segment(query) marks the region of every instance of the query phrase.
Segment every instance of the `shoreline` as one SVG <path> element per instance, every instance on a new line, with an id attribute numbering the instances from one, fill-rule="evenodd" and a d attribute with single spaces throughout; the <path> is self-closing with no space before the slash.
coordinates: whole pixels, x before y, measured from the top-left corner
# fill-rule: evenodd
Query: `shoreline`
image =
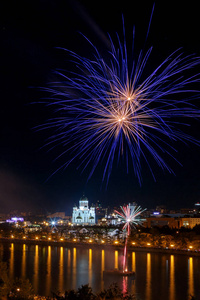
<path id="1" fill-rule="evenodd" d="M 93 248 L 106 249 L 111 248 L 117 250 L 122 250 L 125 248 L 121 245 L 103 244 L 99 244 L 91 243 L 93 244 L 86 243 L 66 241 L 55 241 L 33 240 L 26 240 L 7 238 L 0 238 L 0 243 L 14 243 L 19 244 L 36 245 L 45 246 L 66 247 L 82 247 Z M 132 251 L 135 252 L 156 253 L 162 254 L 177 255 L 184 255 L 189 256 L 200 257 L 200 251 L 184 250 L 170 249 L 158 248 L 148 247 L 144 247 L 128 246 L 127 249 L 128 252 Z"/>

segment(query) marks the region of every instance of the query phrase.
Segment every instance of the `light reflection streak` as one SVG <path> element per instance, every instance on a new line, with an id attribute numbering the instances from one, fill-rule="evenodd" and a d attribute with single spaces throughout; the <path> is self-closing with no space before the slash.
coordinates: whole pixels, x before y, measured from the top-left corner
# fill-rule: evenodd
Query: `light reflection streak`
<path id="1" fill-rule="evenodd" d="M 151 254 L 149 253 L 147 253 L 147 264 L 146 279 L 146 298 L 144 299 L 149 300 L 151 299 Z"/>
<path id="2" fill-rule="evenodd" d="M 38 291 L 38 286 L 39 272 L 38 274 L 39 266 L 39 260 L 38 245 L 35 245 L 35 252 L 34 265 L 34 269 L 33 284 L 34 291 L 37 295 Z"/>
<path id="3" fill-rule="evenodd" d="M 136 263 L 135 256 L 135 252 L 132 252 L 132 271 L 135 272 L 136 270 Z"/>
<path id="4" fill-rule="evenodd" d="M 11 243 L 10 251 L 10 255 L 9 270 L 9 276 L 12 280 L 14 276 L 14 243 Z"/>
<path id="5" fill-rule="evenodd" d="M 69 276 L 71 272 L 71 251 L 69 248 L 67 251 L 67 272 Z"/>
<path id="6" fill-rule="evenodd" d="M 123 276 L 122 289 L 122 293 L 125 295 L 127 293 L 128 287 L 128 277 L 127 276 Z"/>
<path id="7" fill-rule="evenodd" d="M 188 261 L 188 299 L 191 299 L 192 296 L 196 296 L 194 294 L 194 280 L 193 265 L 193 259 L 191 256 Z"/>
<path id="8" fill-rule="evenodd" d="M 115 269 L 118 269 L 118 250 L 115 250 Z"/>
<path id="9" fill-rule="evenodd" d="M 21 271 L 21 277 L 24 279 L 26 276 L 26 244 L 23 244 L 22 260 Z"/>
<path id="10" fill-rule="evenodd" d="M 101 255 L 101 289 L 103 292 L 104 288 L 104 283 L 103 276 L 103 272 L 105 269 L 105 252 L 106 251 L 102 250 Z"/>
<path id="11" fill-rule="evenodd" d="M 63 263 L 63 247 L 60 247 L 60 253 L 59 268 L 59 276 L 58 280 L 59 279 L 58 285 L 58 289 L 62 294 L 63 288 L 63 266 L 64 268 Z"/>
<path id="12" fill-rule="evenodd" d="M 47 268 L 46 283 L 46 294 L 50 296 L 51 290 L 51 246 L 48 246 L 48 250 L 47 263 Z"/>
<path id="13" fill-rule="evenodd" d="M 135 252 L 132 252 L 132 271 L 135 272 L 136 272 L 136 263 Z M 131 291 L 132 294 L 135 294 L 135 280 L 132 280 Z"/>
<path id="14" fill-rule="evenodd" d="M 169 300 L 175 300 L 175 268 L 174 255 L 170 255 L 170 277 L 169 292 Z"/>
<path id="15" fill-rule="evenodd" d="M 88 267 L 89 275 L 89 284 L 91 287 L 92 283 L 92 249 L 89 249 L 89 263 Z"/>
<path id="16" fill-rule="evenodd" d="M 72 288 L 75 289 L 76 287 L 76 248 L 73 248 L 73 263 L 72 278 Z"/>

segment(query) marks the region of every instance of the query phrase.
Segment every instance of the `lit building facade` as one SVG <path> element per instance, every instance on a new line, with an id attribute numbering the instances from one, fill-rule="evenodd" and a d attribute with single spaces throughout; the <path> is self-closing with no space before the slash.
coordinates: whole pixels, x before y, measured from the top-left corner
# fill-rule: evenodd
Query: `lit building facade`
<path id="1" fill-rule="evenodd" d="M 73 208 L 72 219 L 72 223 L 75 224 L 91 224 L 91 225 L 95 224 L 96 220 L 95 207 L 90 207 L 89 209 L 89 202 L 87 198 L 88 197 L 83 196 L 79 201 L 79 207 L 75 206 Z"/>

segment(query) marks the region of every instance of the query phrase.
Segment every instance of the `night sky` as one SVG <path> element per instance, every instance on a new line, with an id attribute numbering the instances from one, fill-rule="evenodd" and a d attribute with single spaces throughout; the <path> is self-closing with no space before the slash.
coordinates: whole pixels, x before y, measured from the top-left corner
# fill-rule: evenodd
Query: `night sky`
<path id="1" fill-rule="evenodd" d="M 34 127 L 43 123 L 52 116 L 47 108 L 39 104 L 45 95 L 41 88 L 46 87 L 55 77 L 54 70 L 66 67 L 68 56 L 56 47 L 63 47 L 74 51 L 84 56 L 88 56 L 91 49 L 80 34 L 80 32 L 87 36 L 98 48 L 102 53 L 107 54 L 107 33 L 114 37 L 116 32 L 122 33 L 122 14 L 124 15 L 127 37 L 132 39 L 132 27 L 136 25 L 136 36 L 135 41 L 136 51 L 143 47 L 153 4 L 153 1 L 134 1 L 98 1 L 56 0 L 12 1 L 6 0 L 6 7 L 1 9 L 1 54 L 0 58 L 1 64 L 0 157 L 0 211 L 8 211 L 12 209 L 25 210 L 66 211 L 67 216 L 71 214 L 72 207 L 84 193 L 92 204 L 99 200 L 103 206 L 119 205 L 133 201 L 144 207 L 151 208 L 161 204 L 173 209 L 184 207 L 193 207 L 194 203 L 200 200 L 200 171 L 199 148 L 191 144 L 187 146 L 183 144 L 176 144 L 178 152 L 176 156 L 183 166 L 170 162 L 176 176 L 164 173 L 151 161 L 157 181 L 154 181 L 147 167 L 142 165 L 143 182 L 141 188 L 132 171 L 128 175 L 122 165 L 114 166 L 107 189 L 102 184 L 101 165 L 97 170 L 93 177 L 87 182 L 88 171 L 81 174 L 81 170 L 77 170 L 77 163 L 72 164 L 65 171 L 61 171 L 48 179 L 55 170 L 63 163 L 65 159 L 54 161 L 59 154 L 59 147 L 54 152 L 42 147 L 48 137 L 48 132 L 37 132 Z M 156 3 L 150 31 L 146 47 L 153 45 L 153 51 L 149 61 L 149 68 L 155 69 L 159 63 L 176 49 L 182 47 L 186 54 L 195 53 L 200 56 L 200 37 L 199 32 L 200 24 L 198 3 L 189 6 L 191 2 L 183 1 L 180 6 L 173 6 L 169 1 Z M 192 120 L 192 126 L 189 131 L 195 138 L 200 138 L 199 130 L 200 125 L 198 121 Z"/>

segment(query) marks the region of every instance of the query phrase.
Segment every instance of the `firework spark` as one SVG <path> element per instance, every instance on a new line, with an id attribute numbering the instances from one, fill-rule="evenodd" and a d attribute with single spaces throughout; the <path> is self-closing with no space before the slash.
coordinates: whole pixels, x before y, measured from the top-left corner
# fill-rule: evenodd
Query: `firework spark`
<path id="1" fill-rule="evenodd" d="M 140 206 L 130 206 L 130 204 L 126 206 L 120 206 L 121 210 L 121 212 L 115 210 L 115 212 L 119 218 L 120 218 L 123 223 L 125 223 L 123 227 L 123 230 L 127 232 L 127 236 L 129 236 L 130 232 L 131 225 L 134 227 L 142 223 L 142 221 L 139 217 L 140 214 L 146 210 L 144 209 L 142 210 Z"/>
<path id="2" fill-rule="evenodd" d="M 89 41 L 94 51 L 93 59 L 82 57 L 73 52 L 66 50 L 70 55 L 76 70 L 70 73 L 64 72 L 57 72 L 61 79 L 59 82 L 55 82 L 46 90 L 51 93 L 51 98 L 48 104 L 54 106 L 57 116 L 41 126 L 42 129 L 53 129 L 53 134 L 45 144 L 53 148 L 61 145 L 64 150 L 60 153 L 59 157 L 66 155 L 66 163 L 61 167 L 66 168 L 73 160 L 79 161 L 78 166 L 84 170 L 90 166 L 89 179 L 98 165 L 104 165 L 103 178 L 108 183 L 114 162 L 118 162 L 123 157 L 128 173 L 131 162 L 135 174 L 141 185 L 141 160 L 145 161 L 154 177 L 149 161 L 148 154 L 154 158 L 159 167 L 173 173 L 172 169 L 165 162 L 163 155 L 168 155 L 176 160 L 174 156 L 174 143 L 178 141 L 200 144 L 197 140 L 182 131 L 179 125 L 185 125 L 185 119 L 199 117 L 200 111 L 193 104 L 193 100 L 198 97 L 199 91 L 194 88 L 199 81 L 199 74 L 191 74 L 193 69 L 200 65 L 200 58 L 192 55 L 184 56 L 180 49 L 175 51 L 162 62 L 148 77 L 145 72 L 145 67 L 153 48 L 148 49 L 145 54 L 141 51 L 138 57 L 129 59 L 124 32 L 124 42 L 120 41 L 119 36 L 117 46 L 110 37 L 111 50 L 104 59 L 95 46 Z M 129 57 L 135 57 L 133 52 Z"/>
<path id="3" fill-rule="evenodd" d="M 123 259 L 123 272 L 126 272 L 127 270 L 126 264 L 127 254 L 127 243 L 128 237 L 130 233 L 131 226 L 132 224 L 134 228 L 136 224 L 137 225 L 138 225 L 142 223 L 142 221 L 139 217 L 140 214 L 146 210 L 144 209 L 142 210 L 140 206 L 132 206 L 131 208 L 130 204 L 126 206 L 120 206 L 122 212 L 115 210 L 115 212 L 122 221 L 124 223 L 125 223 L 122 229 L 126 232 L 126 236 L 125 241 Z"/>

